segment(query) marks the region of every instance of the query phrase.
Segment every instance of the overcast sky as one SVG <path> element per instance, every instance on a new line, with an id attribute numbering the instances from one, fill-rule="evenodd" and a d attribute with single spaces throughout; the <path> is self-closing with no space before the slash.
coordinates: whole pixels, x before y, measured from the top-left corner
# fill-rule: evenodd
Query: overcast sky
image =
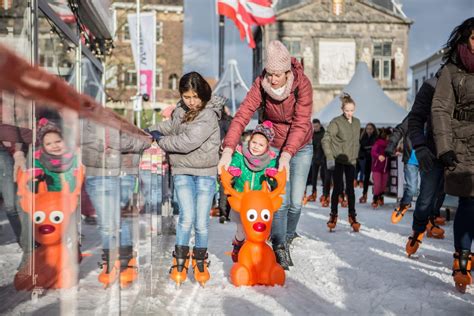
<path id="1" fill-rule="evenodd" d="M 409 66 L 414 64 L 429 56 L 444 45 L 454 27 L 466 19 L 474 15 L 474 0 L 402 0 L 403 10 L 408 18 L 414 21 L 409 33 Z M 185 0 L 185 15 L 184 68 L 185 72 L 196 70 L 206 77 L 217 77 L 218 73 L 218 18 L 215 12 L 215 0 Z M 225 59 L 236 59 L 245 82 L 250 86 L 252 78 L 252 52 L 245 42 L 241 42 L 238 32 L 232 21 L 226 20 L 226 34 Z"/>

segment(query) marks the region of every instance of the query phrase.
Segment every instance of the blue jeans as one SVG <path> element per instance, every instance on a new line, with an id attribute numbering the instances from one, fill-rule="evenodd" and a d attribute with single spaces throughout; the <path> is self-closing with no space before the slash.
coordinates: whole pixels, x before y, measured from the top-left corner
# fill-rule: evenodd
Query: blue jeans
<path id="1" fill-rule="evenodd" d="M 147 213 L 157 214 L 161 215 L 162 191 L 162 175 L 153 173 L 149 170 L 141 170 L 140 173 L 141 186 L 145 203 L 145 209 Z"/>
<path id="2" fill-rule="evenodd" d="M 174 175 L 174 186 L 180 211 L 176 237 L 176 245 L 183 246 L 189 246 L 189 243 L 193 226 L 195 231 L 195 247 L 200 248 L 207 248 L 208 240 L 209 214 L 216 188 L 216 176 L 203 176 L 181 175 Z"/>
<path id="3" fill-rule="evenodd" d="M 460 197 L 457 210 L 455 216 L 453 227 L 454 233 L 454 245 L 456 251 L 465 250 L 471 250 L 472 241 L 474 237 L 474 197 Z"/>
<path id="4" fill-rule="evenodd" d="M 2 194 L 3 200 L 3 205 L 2 209 L 4 209 L 13 231 L 18 242 L 20 240 L 21 230 L 21 223 L 19 217 L 18 211 L 15 204 L 16 202 L 16 186 L 13 180 L 13 168 L 14 162 L 12 156 L 4 149 L 0 148 L 0 189 Z"/>
<path id="5" fill-rule="evenodd" d="M 129 205 L 129 203 L 133 202 L 133 196 L 137 182 L 137 176 L 133 175 L 125 175 L 120 177 L 120 208 L 121 210 Z M 133 219 L 129 217 L 121 217 L 120 227 L 120 237 L 123 242 L 121 242 L 121 246 L 132 245 L 132 231 Z"/>
<path id="6" fill-rule="evenodd" d="M 298 151 L 290 160 L 290 180 L 286 183 L 285 192 L 282 205 L 278 211 L 274 215 L 272 227 L 272 241 L 273 245 L 279 245 L 285 243 L 287 238 L 291 238 L 294 236 L 301 212 L 302 205 L 302 201 L 306 187 L 306 183 L 311 165 L 313 152 L 313 148 L 312 144 L 308 144 Z"/>
<path id="7" fill-rule="evenodd" d="M 412 229 L 416 232 L 424 232 L 430 216 L 434 216 L 434 209 L 436 200 L 439 192 L 444 189 L 444 167 L 439 161 L 435 161 L 433 169 L 427 172 L 420 171 L 420 192 L 416 202 L 415 211 L 414 209 Z"/>
<path id="8" fill-rule="evenodd" d="M 418 189 L 418 175 L 419 169 L 417 165 L 405 163 L 404 166 L 404 178 L 405 182 L 403 195 L 400 204 L 403 204 L 407 205 L 411 203 L 413 198 L 416 194 Z"/>
<path id="9" fill-rule="evenodd" d="M 121 179 L 117 176 L 86 176 L 86 190 L 95 209 L 97 214 L 99 228 L 101 235 L 103 249 L 115 249 L 119 246 L 129 246 L 133 244 L 130 238 L 129 227 L 122 222 L 121 224 L 120 213 L 121 212 L 120 205 Z M 123 233 L 119 233 L 121 229 Z"/>

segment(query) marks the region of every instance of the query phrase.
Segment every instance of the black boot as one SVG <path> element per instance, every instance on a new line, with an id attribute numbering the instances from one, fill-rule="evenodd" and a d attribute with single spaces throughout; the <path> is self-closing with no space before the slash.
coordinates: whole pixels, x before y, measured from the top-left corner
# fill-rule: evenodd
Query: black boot
<path id="1" fill-rule="evenodd" d="M 287 255 L 285 244 L 280 244 L 278 245 L 274 245 L 273 248 L 276 258 L 277 263 L 281 265 L 281 267 L 285 270 L 289 270 L 289 264 L 288 260 Z"/>
<path id="2" fill-rule="evenodd" d="M 292 238 L 287 238 L 287 241 L 285 249 L 286 251 L 286 256 L 288 260 L 288 265 L 290 266 L 294 266 L 290 253 L 290 247 L 294 237 Z"/>

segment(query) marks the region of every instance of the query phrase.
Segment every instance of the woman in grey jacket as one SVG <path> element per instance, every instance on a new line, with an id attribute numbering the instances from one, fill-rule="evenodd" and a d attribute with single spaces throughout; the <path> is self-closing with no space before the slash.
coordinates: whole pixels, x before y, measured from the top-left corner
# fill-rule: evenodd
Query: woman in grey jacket
<path id="1" fill-rule="evenodd" d="M 179 88 L 181 99 L 173 113 L 171 120 L 162 122 L 150 128 L 152 135 L 160 147 L 169 154 L 174 184 L 180 211 L 176 237 L 176 242 L 170 276 L 178 285 L 185 281 L 190 258 L 189 245 L 192 227 L 194 226 L 195 238 L 195 245 L 192 252 L 192 262 L 195 280 L 203 285 L 209 278 L 207 254 L 209 217 L 209 213 L 216 188 L 217 165 L 219 160 L 220 132 L 218 122 L 224 101 L 216 97 L 211 100 L 211 88 L 201 75 L 196 72 L 192 72 L 185 75 L 180 79 Z"/>

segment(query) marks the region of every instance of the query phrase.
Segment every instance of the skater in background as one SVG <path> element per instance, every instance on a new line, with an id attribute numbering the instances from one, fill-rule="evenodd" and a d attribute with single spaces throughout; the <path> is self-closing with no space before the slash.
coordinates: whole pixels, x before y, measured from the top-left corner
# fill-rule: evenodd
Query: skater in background
<path id="1" fill-rule="evenodd" d="M 267 181 L 267 183 L 271 183 L 271 177 L 277 173 L 276 164 L 277 166 L 276 153 L 270 149 L 270 144 L 274 136 L 273 125 L 270 121 L 266 121 L 261 124 L 257 125 L 251 136 L 249 141 L 237 146 L 233 154 L 231 163 L 228 169 L 229 173 L 235 177 L 234 188 L 239 192 L 244 192 L 244 183 L 248 181 L 250 190 L 261 190 L 263 181 Z M 231 213 L 231 220 L 236 223 L 236 232 L 232 244 L 233 245 L 232 258 L 233 262 L 237 262 L 239 252 L 244 243 L 246 237 L 243 226 L 240 219 L 240 214 L 232 210 Z"/>
<path id="2" fill-rule="evenodd" d="M 373 201 L 371 205 L 374 209 L 384 204 L 384 199 L 383 195 L 386 188 L 389 175 L 389 157 L 385 153 L 386 148 L 388 144 L 388 140 L 391 134 L 391 130 L 389 129 L 382 128 L 380 132 L 376 141 L 372 147 L 371 152 L 371 156 L 372 163 L 371 170 L 373 178 Z"/>
<path id="3" fill-rule="evenodd" d="M 174 183 L 174 188 L 180 211 L 176 236 L 176 242 L 170 274 L 171 279 L 180 284 L 186 280 L 191 256 L 195 280 L 202 285 L 209 280 L 210 276 L 208 269 L 208 239 L 209 213 L 216 188 L 216 182 L 217 166 L 219 159 L 220 138 L 218 121 L 222 112 L 224 99 L 215 97 L 211 99 L 211 89 L 209 85 L 199 73 L 195 72 L 186 73 L 180 80 L 179 87 L 181 98 L 170 120 L 158 123 L 150 128 L 154 139 L 162 149 L 169 153 L 169 157 Z M 193 228 L 195 235 L 195 244 L 191 253 L 189 245 Z"/>
<path id="4" fill-rule="evenodd" d="M 312 202 L 316 201 L 317 195 L 317 185 L 318 175 L 320 174 L 323 183 L 327 172 L 325 160 L 321 142 L 325 132 L 325 130 L 318 119 L 313 119 L 313 130 L 314 128 L 313 137 L 313 154 L 311 167 L 308 179 L 312 189 L 311 195 L 306 195 L 306 189 L 303 199 L 303 206 L 308 202 Z"/>
<path id="5" fill-rule="evenodd" d="M 267 45 L 265 70 L 257 77 L 235 116 L 223 143 L 223 152 L 218 169 L 223 166 L 228 168 L 234 151 L 239 142 L 242 132 L 254 114 L 260 110 L 261 116 L 261 121 L 268 120 L 272 122 L 275 135 L 271 144 L 278 154 L 278 167 L 280 171 L 286 168 L 288 175 L 283 204 L 280 209 L 275 213 L 272 228 L 272 243 L 278 263 L 284 268 L 288 267 L 289 245 L 294 238 L 301 212 L 302 201 L 313 154 L 313 148 L 311 143 L 313 134 L 311 120 L 313 100 L 313 90 L 310 81 L 304 73 L 302 65 L 297 59 L 291 57 L 286 47 L 280 41 L 272 41 Z"/>
<path id="6" fill-rule="evenodd" d="M 345 175 L 346 192 L 348 199 L 348 204 L 349 222 L 356 233 L 361 227 L 356 218 L 355 201 L 355 196 L 353 183 L 355 175 L 355 166 L 359 151 L 360 120 L 354 116 L 355 108 L 355 103 L 349 94 L 343 93 L 340 98 L 342 103 L 341 108 L 343 113 L 331 121 L 327 129 L 324 137 L 322 143 L 327 162 L 327 168 L 334 171 L 333 175 L 334 181 L 334 188 L 331 197 L 331 208 L 330 217 L 327 224 L 330 231 L 336 227 L 338 215 L 338 207 L 339 197 L 343 190 L 343 178 Z"/>
<path id="7" fill-rule="evenodd" d="M 437 150 L 437 155 L 444 168 L 445 182 L 445 193 L 460 197 L 454 221 L 454 252 L 453 274 L 455 285 L 462 293 L 472 281 L 471 271 L 473 262 L 471 250 L 474 233 L 474 106 L 474 17 L 466 20 L 453 30 L 445 47 L 443 59 L 445 65 L 441 71 L 434 94 L 431 112 L 432 116 L 434 138 Z"/>
<path id="8" fill-rule="evenodd" d="M 372 147 L 377 139 L 378 133 L 376 127 L 373 123 L 368 123 L 365 128 L 360 139 L 360 146 L 358 163 L 362 165 L 363 173 L 363 194 L 358 201 L 363 204 L 367 202 L 367 197 L 368 189 L 370 181 L 370 176 L 372 168 L 372 160 L 371 151 Z"/>
<path id="9" fill-rule="evenodd" d="M 418 166 L 418 162 L 409 137 L 408 136 L 408 119 L 409 115 L 407 115 L 400 124 L 395 127 L 393 132 L 389 139 L 389 141 L 385 151 L 386 156 L 390 157 L 396 154 L 396 151 L 400 141 L 403 141 L 403 153 L 402 160 L 404 164 L 404 188 L 403 195 L 398 206 L 392 213 L 391 221 L 395 224 L 401 221 L 402 218 L 411 206 L 412 199 L 416 194 L 418 190 L 418 177 L 419 171 Z"/>

